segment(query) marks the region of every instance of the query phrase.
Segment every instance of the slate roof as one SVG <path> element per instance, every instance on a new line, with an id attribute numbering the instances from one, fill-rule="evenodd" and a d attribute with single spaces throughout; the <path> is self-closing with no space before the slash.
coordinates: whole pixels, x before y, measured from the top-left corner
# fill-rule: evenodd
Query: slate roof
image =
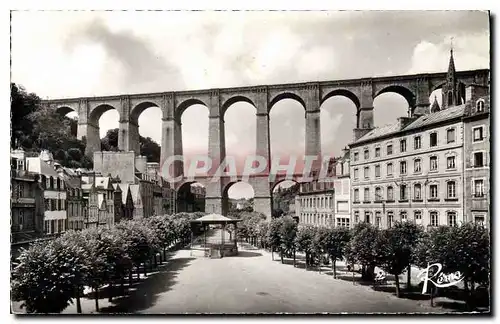
<path id="1" fill-rule="evenodd" d="M 136 205 L 140 199 L 140 195 L 139 186 L 141 185 L 139 185 L 133 184 L 135 185 L 130 185 L 130 190 L 133 202 L 134 202 L 134 205 Z"/>
<path id="2" fill-rule="evenodd" d="M 408 130 L 415 129 L 421 127 L 456 118 L 460 117 L 464 115 L 466 104 L 448 108 L 437 112 L 422 116 L 417 119 L 405 127 L 404 130 Z"/>
<path id="3" fill-rule="evenodd" d="M 355 143 L 373 139 L 395 133 L 399 131 L 399 122 L 395 122 L 397 123 L 390 124 L 375 128 L 363 136 L 358 139 Z"/>
<path id="4" fill-rule="evenodd" d="M 130 191 L 129 186 L 130 188 L 130 185 L 125 183 L 123 183 L 119 185 L 122 189 L 122 202 L 125 206 L 127 199 L 127 197 Z"/>
<path id="5" fill-rule="evenodd" d="M 98 194 L 98 205 L 99 209 L 106 209 L 106 204 L 104 196 L 104 194 Z"/>
<path id="6" fill-rule="evenodd" d="M 211 213 L 213 214 L 206 215 L 199 218 L 195 220 L 190 221 L 193 222 L 204 222 L 208 223 L 219 222 L 234 222 L 241 221 L 238 219 L 232 219 L 219 214 Z"/>
<path id="7" fill-rule="evenodd" d="M 55 178 L 59 177 L 58 173 L 55 171 L 53 167 L 48 164 L 39 157 L 27 157 L 26 160 L 26 166 L 28 171 L 36 173 L 47 176 L 51 176 Z"/>

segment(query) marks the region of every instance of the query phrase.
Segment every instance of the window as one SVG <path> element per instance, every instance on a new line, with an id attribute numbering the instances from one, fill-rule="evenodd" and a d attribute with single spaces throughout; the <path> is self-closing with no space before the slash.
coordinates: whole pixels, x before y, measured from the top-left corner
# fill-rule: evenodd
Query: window
<path id="1" fill-rule="evenodd" d="M 414 211 L 414 217 L 415 221 L 417 224 L 421 224 L 422 218 L 422 212 L 420 211 Z"/>
<path id="2" fill-rule="evenodd" d="M 378 186 L 375 190 L 375 201 L 382 201 L 383 196 L 382 191 L 383 190 L 379 187 Z"/>
<path id="3" fill-rule="evenodd" d="M 376 147 L 375 150 L 375 157 L 380 157 L 380 147 Z"/>
<path id="4" fill-rule="evenodd" d="M 376 165 L 375 168 L 375 177 L 377 177 L 377 178 L 381 176 L 380 173 L 380 165 Z"/>
<path id="5" fill-rule="evenodd" d="M 474 165 L 472 166 L 477 167 L 483 167 L 484 165 L 483 152 L 475 152 L 473 155 Z"/>
<path id="6" fill-rule="evenodd" d="M 437 156 L 431 156 L 430 159 L 430 171 L 436 171 L 438 169 L 438 165 Z"/>
<path id="7" fill-rule="evenodd" d="M 359 223 L 359 211 L 355 211 L 354 214 L 354 219 L 355 223 Z"/>
<path id="8" fill-rule="evenodd" d="M 365 221 L 366 223 L 370 223 L 370 213 L 369 211 L 365 211 Z"/>
<path id="9" fill-rule="evenodd" d="M 390 201 L 394 201 L 394 197 L 393 188 L 394 187 L 391 186 L 387 187 L 387 200 Z"/>
<path id="10" fill-rule="evenodd" d="M 457 226 L 457 216 L 455 212 L 447 212 L 448 225 L 451 226 Z"/>
<path id="11" fill-rule="evenodd" d="M 49 211 L 51 206 L 50 199 L 45 198 L 44 200 L 45 206 L 45 210 L 48 211 Z"/>
<path id="12" fill-rule="evenodd" d="M 414 149 L 420 149 L 421 147 L 421 136 L 418 136 L 414 137 Z"/>
<path id="13" fill-rule="evenodd" d="M 436 211 L 432 211 L 429 213 L 430 217 L 430 226 L 438 226 L 438 215 Z"/>
<path id="14" fill-rule="evenodd" d="M 349 228 L 350 222 L 349 218 L 337 218 L 337 227 Z"/>
<path id="15" fill-rule="evenodd" d="M 421 200 L 422 198 L 421 188 L 421 184 L 418 184 L 418 183 L 414 185 L 414 200 Z"/>
<path id="16" fill-rule="evenodd" d="M 404 139 L 400 141 L 400 151 L 401 153 L 406 152 L 406 139 Z"/>
<path id="17" fill-rule="evenodd" d="M 484 216 L 478 215 L 474 215 L 474 221 L 476 224 L 483 225 L 484 227 L 485 218 Z"/>
<path id="18" fill-rule="evenodd" d="M 367 160 L 369 159 L 369 150 L 367 149 L 365 150 L 364 151 L 364 159 Z"/>
<path id="19" fill-rule="evenodd" d="M 44 233 L 49 234 L 50 230 L 50 222 L 49 220 L 45 220 L 44 223 Z"/>
<path id="20" fill-rule="evenodd" d="M 448 94 L 448 106 L 452 106 L 453 104 L 453 96 L 452 91 L 449 91 Z M 451 79 L 450 82 L 451 84 Z"/>
<path id="21" fill-rule="evenodd" d="M 476 179 L 472 182 L 474 182 L 474 187 L 473 185 L 474 191 L 474 193 L 473 191 L 475 197 L 483 197 L 484 195 L 484 180 L 482 179 Z"/>
<path id="22" fill-rule="evenodd" d="M 447 184 L 447 197 L 448 199 L 452 199 L 456 198 L 456 183 L 453 181 L 448 181 Z"/>
<path id="23" fill-rule="evenodd" d="M 430 146 L 432 147 L 437 146 L 437 133 L 431 133 L 430 136 Z"/>
<path id="24" fill-rule="evenodd" d="M 485 100 L 481 99 L 476 102 L 476 108 L 477 112 L 483 112 L 484 110 L 484 101 Z"/>
<path id="25" fill-rule="evenodd" d="M 421 159 L 415 159 L 414 162 L 414 173 L 420 173 L 421 171 Z"/>
<path id="26" fill-rule="evenodd" d="M 368 202 L 370 199 L 370 192 L 369 188 L 365 188 L 364 191 L 364 202 Z"/>
<path id="27" fill-rule="evenodd" d="M 358 170 L 359 172 L 358 168 L 355 168 L 354 171 L 354 180 L 358 180 L 359 178 Z"/>
<path id="28" fill-rule="evenodd" d="M 447 130 L 447 143 L 451 143 L 455 142 L 455 129 L 453 128 L 451 128 Z"/>
<path id="29" fill-rule="evenodd" d="M 359 202 L 359 189 L 354 189 L 354 202 Z"/>
<path id="30" fill-rule="evenodd" d="M 407 170 L 407 168 L 406 161 L 401 161 L 400 164 L 400 174 L 402 174 L 402 175 L 406 174 Z"/>
<path id="31" fill-rule="evenodd" d="M 54 180 L 51 176 L 50 179 L 50 189 L 54 189 Z"/>
<path id="32" fill-rule="evenodd" d="M 378 210 L 375 214 L 375 226 L 378 228 L 382 227 L 381 226 L 381 212 L 379 211 Z"/>
<path id="33" fill-rule="evenodd" d="M 388 144 L 390 145 L 387 145 L 387 155 L 392 155 L 393 151 L 392 144 Z"/>
<path id="34" fill-rule="evenodd" d="M 387 166 L 387 176 L 392 176 L 393 172 L 393 165 L 392 163 L 388 163 Z"/>
<path id="35" fill-rule="evenodd" d="M 392 211 L 389 211 L 387 214 L 387 222 L 388 228 L 391 228 L 394 222 L 394 216 Z"/>
<path id="36" fill-rule="evenodd" d="M 477 127 L 473 128 L 473 140 L 474 142 L 481 141 L 484 139 L 483 136 L 483 127 L 481 126 L 482 127 Z"/>
<path id="37" fill-rule="evenodd" d="M 353 155 L 353 159 L 354 161 L 358 161 L 359 159 L 359 153 L 358 152 L 354 152 Z"/>
<path id="38" fill-rule="evenodd" d="M 457 168 L 455 166 L 455 156 L 450 156 L 448 157 L 447 158 L 447 169 L 453 169 Z"/>
<path id="39" fill-rule="evenodd" d="M 432 184 L 429 186 L 430 194 L 430 198 L 433 199 L 437 199 L 438 197 L 438 185 L 436 184 Z"/>
<path id="40" fill-rule="evenodd" d="M 19 229 L 21 230 L 23 229 L 24 221 L 24 211 L 20 210 L 19 213 Z"/>
<path id="41" fill-rule="evenodd" d="M 364 178 L 367 179 L 369 178 L 369 167 L 364 167 Z"/>
<path id="42" fill-rule="evenodd" d="M 400 200 L 406 200 L 408 199 L 407 194 L 407 186 L 405 184 L 401 184 L 400 187 Z"/>
<path id="43" fill-rule="evenodd" d="M 17 188 L 17 197 L 19 198 L 23 198 L 24 196 L 24 183 L 20 182 L 19 181 Z"/>
<path id="44" fill-rule="evenodd" d="M 400 214 L 400 218 L 402 222 L 406 222 L 407 220 L 407 212 L 405 211 L 401 211 Z"/>

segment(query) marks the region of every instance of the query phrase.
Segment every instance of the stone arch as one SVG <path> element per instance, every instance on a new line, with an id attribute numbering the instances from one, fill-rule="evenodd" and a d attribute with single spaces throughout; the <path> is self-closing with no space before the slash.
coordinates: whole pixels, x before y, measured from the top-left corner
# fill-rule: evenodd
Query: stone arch
<path id="1" fill-rule="evenodd" d="M 332 97 L 337 96 L 341 96 L 345 97 L 349 99 L 355 104 L 357 110 L 360 106 L 360 101 L 357 95 L 356 95 L 352 92 L 346 89 L 336 89 L 326 93 L 320 102 L 320 106 L 327 100 Z"/>
<path id="2" fill-rule="evenodd" d="M 298 102 L 303 106 L 304 110 L 306 110 L 306 106 L 305 102 L 303 98 L 297 94 L 292 92 L 281 92 L 273 97 L 270 101 L 268 107 L 268 112 L 270 112 L 273 106 L 278 102 L 284 99 L 292 99 Z"/>
<path id="3" fill-rule="evenodd" d="M 408 103 L 409 106 L 412 110 L 416 105 L 416 97 L 415 93 L 411 90 L 404 86 L 398 85 L 390 85 L 386 87 L 385 87 L 379 91 L 375 94 L 374 99 L 381 94 L 391 92 L 396 93 L 404 97 Z"/>
<path id="4" fill-rule="evenodd" d="M 270 190 L 271 194 L 273 193 L 275 188 L 281 183 L 285 181 L 291 181 L 297 183 L 295 184 L 299 184 L 301 183 L 299 180 L 301 176 L 297 175 L 296 177 L 295 175 L 291 177 L 285 177 L 276 179 L 274 182 L 270 183 Z"/>
<path id="5" fill-rule="evenodd" d="M 206 109 L 210 109 L 209 108 L 208 104 L 200 99 L 196 98 L 189 98 L 179 103 L 175 109 L 174 115 L 174 119 L 180 123 L 182 115 L 186 109 L 193 105 L 198 104 L 202 105 L 208 108 Z"/>
<path id="6" fill-rule="evenodd" d="M 106 112 L 110 110 L 115 109 L 120 115 L 120 113 L 119 109 L 118 109 L 113 106 L 109 104 L 100 104 L 93 108 L 91 112 L 89 114 L 88 122 L 94 126 L 97 127 L 99 126 L 99 120 L 102 115 Z M 121 119 L 121 116 L 119 116 L 119 119 Z"/>
<path id="7" fill-rule="evenodd" d="M 161 108 L 158 104 L 153 101 L 144 101 L 139 103 L 133 107 L 130 113 L 130 122 L 134 123 L 134 124 L 138 125 L 138 120 L 140 115 L 147 109 L 152 107 L 156 107 Z"/>
<path id="8" fill-rule="evenodd" d="M 179 185 L 177 192 L 176 203 L 177 209 L 177 213 L 182 212 L 188 212 L 205 211 L 206 187 L 203 183 L 196 181 L 186 181 Z M 197 193 L 192 193 L 191 186 L 196 183 L 200 184 L 204 188 L 205 194 L 202 199 Z"/>
<path id="9" fill-rule="evenodd" d="M 222 215 L 227 215 L 229 210 L 229 198 L 228 193 L 229 195 L 229 189 L 234 185 L 238 183 L 244 183 L 251 187 L 253 192 L 253 196 L 255 197 L 256 190 L 255 189 L 253 185 L 249 182 L 247 181 L 237 180 L 235 181 L 231 181 L 226 184 L 223 188 L 222 193 L 222 204 L 221 208 L 222 212 Z M 253 205 L 252 207 L 254 209 L 255 209 Z"/>
<path id="10" fill-rule="evenodd" d="M 251 105 L 255 108 L 256 108 L 255 104 L 254 103 L 248 96 L 242 95 L 236 95 L 229 98 L 223 102 L 221 106 L 222 118 L 224 118 L 224 116 L 229 107 L 234 104 L 238 102 L 245 102 Z"/>
<path id="11" fill-rule="evenodd" d="M 57 113 L 63 116 L 71 112 L 75 112 L 78 113 L 78 110 L 66 105 L 62 105 L 64 106 L 57 106 L 55 110 L 56 112 Z"/>

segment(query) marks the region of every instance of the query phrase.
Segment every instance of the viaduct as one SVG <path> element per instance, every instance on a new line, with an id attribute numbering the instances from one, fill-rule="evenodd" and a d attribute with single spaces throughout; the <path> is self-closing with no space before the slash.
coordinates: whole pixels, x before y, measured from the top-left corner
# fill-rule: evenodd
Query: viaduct
<path id="1" fill-rule="evenodd" d="M 355 139 L 374 128 L 373 108 L 373 100 L 382 93 L 393 92 L 400 94 L 407 100 L 409 108 L 408 116 L 418 116 L 430 113 L 429 97 L 433 91 L 442 87 L 447 82 L 447 73 L 431 73 L 425 74 L 380 77 L 300 83 L 170 92 L 119 95 L 46 100 L 42 103 L 62 114 L 74 111 L 78 113 L 78 124 L 77 137 L 81 139 L 86 138 L 86 154 L 92 156 L 94 152 L 100 151 L 99 119 L 104 112 L 115 108 L 119 114 L 119 149 L 123 151 L 134 151 L 137 156 L 140 151 L 138 118 L 143 111 L 153 106 L 160 107 L 162 114 L 161 163 L 171 156 L 183 154 L 181 116 L 188 107 L 194 104 L 202 104 L 209 109 L 209 142 L 208 155 L 216 166 L 225 158 L 225 138 L 224 115 L 229 106 L 240 101 L 252 104 L 256 109 L 256 154 L 264 157 L 270 162 L 270 140 L 269 113 L 273 106 L 282 99 L 295 99 L 305 108 L 305 155 L 321 156 L 320 121 L 320 108 L 323 102 L 333 96 L 343 96 L 349 98 L 356 106 L 357 123 L 354 131 Z M 202 177 L 198 181 L 206 187 L 206 211 L 225 214 L 227 210 L 227 190 L 234 183 L 223 178 L 216 182 L 211 182 Z M 257 177 L 248 179 L 254 190 L 254 210 L 270 216 L 272 203 L 272 191 L 277 183 L 284 180 L 279 178 L 270 183 L 267 177 Z M 471 84 L 489 85 L 489 69 L 456 72 L 455 76 L 460 96 L 465 97 L 465 87 Z M 180 190 L 182 186 L 188 184 L 187 180 L 176 184 L 175 189 Z M 183 175 L 182 165 L 175 170 L 177 175 Z"/>

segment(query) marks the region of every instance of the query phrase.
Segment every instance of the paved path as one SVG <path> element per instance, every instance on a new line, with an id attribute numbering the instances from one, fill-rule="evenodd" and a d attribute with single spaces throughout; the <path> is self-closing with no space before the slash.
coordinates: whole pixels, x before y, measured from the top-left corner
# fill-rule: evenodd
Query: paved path
<path id="1" fill-rule="evenodd" d="M 442 312 L 441 308 L 430 308 L 428 300 L 420 301 L 397 298 L 390 293 L 374 291 L 370 286 L 356 285 L 347 280 L 333 279 L 331 275 L 321 274 L 272 261 L 271 254 L 265 251 L 240 248 L 240 256 L 217 259 L 210 259 L 202 257 L 193 258 L 189 250 L 181 250 L 174 253 L 168 262 L 161 267 L 160 271 L 150 274 L 132 288 L 129 296 L 117 297 L 112 303 L 108 303 L 107 298 L 102 295 L 100 302 L 101 313 L 141 313 L 150 314 L 173 313 L 321 313 L 340 313 L 421 312 Z M 94 302 L 90 299 L 82 299 L 83 313 L 94 313 Z M 76 307 L 72 305 L 63 312 L 76 314 Z M 213 233 L 219 237 L 221 233 Z"/>
<path id="2" fill-rule="evenodd" d="M 107 311 L 150 313 L 269 313 L 284 312 L 288 313 L 357 312 L 435 312 L 440 310 L 421 305 L 429 301 L 417 301 L 397 298 L 388 293 L 374 291 L 369 287 L 338 279 L 325 275 L 272 261 L 270 253 L 263 251 L 242 249 L 239 256 L 219 259 L 191 258 L 189 249 L 178 251 L 165 267 L 163 271 L 149 277 L 132 295 Z"/>

